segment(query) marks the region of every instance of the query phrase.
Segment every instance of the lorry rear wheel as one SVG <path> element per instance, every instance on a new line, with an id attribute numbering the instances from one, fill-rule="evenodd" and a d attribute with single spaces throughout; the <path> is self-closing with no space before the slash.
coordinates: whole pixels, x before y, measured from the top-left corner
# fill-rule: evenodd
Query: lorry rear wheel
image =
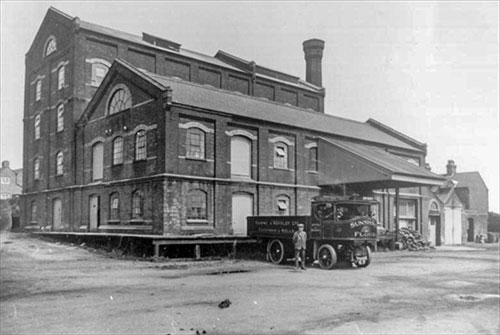
<path id="1" fill-rule="evenodd" d="M 323 244 L 318 250 L 318 260 L 319 264 L 322 269 L 331 269 L 337 262 L 337 255 L 334 248 L 330 245 L 328 244 Z"/>
<path id="2" fill-rule="evenodd" d="M 285 252 L 283 243 L 278 239 L 274 239 L 274 240 L 269 241 L 267 247 L 267 257 L 271 262 L 275 264 L 279 264 L 283 261 Z"/>
<path id="3" fill-rule="evenodd" d="M 371 254 L 370 249 L 369 247 L 365 245 L 360 245 L 362 246 L 357 246 L 354 251 L 354 265 L 359 268 L 366 267 L 370 264 L 371 260 Z"/>

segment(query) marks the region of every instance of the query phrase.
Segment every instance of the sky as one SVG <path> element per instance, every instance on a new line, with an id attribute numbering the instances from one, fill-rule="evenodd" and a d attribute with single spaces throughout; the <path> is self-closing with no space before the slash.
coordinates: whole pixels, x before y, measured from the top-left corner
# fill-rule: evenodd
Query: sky
<path id="1" fill-rule="evenodd" d="M 364 122 L 370 117 L 428 145 L 427 161 L 435 173 L 444 173 L 448 159 L 454 159 L 458 172 L 479 171 L 489 190 L 489 210 L 499 212 L 499 6 L 499 2 L 392 2 L 207 2 L 123 2 L 56 2 L 17 2 L 1 1 L 1 69 L 1 160 L 10 160 L 12 168 L 22 168 L 22 132 L 24 77 L 24 58 L 50 5 L 82 20 L 139 35 L 145 32 L 178 42 L 185 48 L 213 56 L 220 49 L 261 65 L 305 78 L 305 65 L 302 42 L 311 38 L 319 38 L 325 41 L 323 61 L 323 85 L 326 89 L 325 113 Z"/>

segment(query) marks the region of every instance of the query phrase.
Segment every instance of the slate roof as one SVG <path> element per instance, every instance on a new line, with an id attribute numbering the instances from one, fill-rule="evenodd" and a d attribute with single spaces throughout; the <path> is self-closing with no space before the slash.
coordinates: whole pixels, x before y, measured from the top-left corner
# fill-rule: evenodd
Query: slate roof
<path id="1" fill-rule="evenodd" d="M 133 70 L 141 72 L 165 88 L 170 87 L 173 92 L 173 102 L 177 103 L 225 113 L 304 129 L 308 129 L 328 134 L 336 135 L 359 140 L 383 144 L 394 147 L 418 151 L 420 150 L 368 124 L 331 115 L 310 111 L 289 105 L 279 103 L 265 99 L 244 95 L 240 93 L 222 90 L 208 85 L 202 85 L 174 78 L 162 76 L 142 70 L 138 70 L 128 63 L 119 61 Z"/>
<path id="2" fill-rule="evenodd" d="M 442 176 L 434 173 L 424 168 L 408 162 L 405 159 L 390 153 L 378 147 L 339 140 L 325 139 L 325 140 L 338 146 L 349 152 L 354 154 L 390 172 L 390 173 L 411 176 L 415 176 L 443 181 L 446 179 Z"/>
<path id="3" fill-rule="evenodd" d="M 474 185 L 482 184 L 487 188 L 486 184 L 478 171 L 474 171 L 470 172 L 465 172 L 455 173 L 451 178 L 459 183 L 457 184 L 456 188 L 466 187 L 470 188 Z"/>

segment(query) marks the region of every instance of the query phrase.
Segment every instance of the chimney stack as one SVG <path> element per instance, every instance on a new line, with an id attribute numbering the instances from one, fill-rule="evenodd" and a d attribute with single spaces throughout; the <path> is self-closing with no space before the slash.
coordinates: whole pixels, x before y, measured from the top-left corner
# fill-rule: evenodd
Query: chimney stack
<path id="1" fill-rule="evenodd" d="M 447 171 L 446 175 L 448 176 L 452 176 L 456 173 L 456 169 L 457 167 L 454 161 L 452 160 L 448 160 L 448 164 L 446 166 Z"/>
<path id="2" fill-rule="evenodd" d="M 306 66 L 306 81 L 319 87 L 322 87 L 322 59 L 325 41 L 318 39 L 311 39 L 303 42 L 303 49 L 305 54 Z"/>

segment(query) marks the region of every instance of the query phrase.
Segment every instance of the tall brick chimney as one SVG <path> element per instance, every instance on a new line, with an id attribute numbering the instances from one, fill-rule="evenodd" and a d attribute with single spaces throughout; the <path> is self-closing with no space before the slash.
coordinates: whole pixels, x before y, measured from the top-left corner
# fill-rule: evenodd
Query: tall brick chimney
<path id="1" fill-rule="evenodd" d="M 456 173 L 456 169 L 457 167 L 454 161 L 452 160 L 448 160 L 448 164 L 446 166 L 447 171 L 446 175 L 448 176 L 452 176 Z"/>
<path id="2" fill-rule="evenodd" d="M 310 39 L 303 42 L 303 49 L 305 54 L 306 66 L 306 81 L 317 86 L 322 87 L 322 59 L 325 41 L 318 39 Z"/>

